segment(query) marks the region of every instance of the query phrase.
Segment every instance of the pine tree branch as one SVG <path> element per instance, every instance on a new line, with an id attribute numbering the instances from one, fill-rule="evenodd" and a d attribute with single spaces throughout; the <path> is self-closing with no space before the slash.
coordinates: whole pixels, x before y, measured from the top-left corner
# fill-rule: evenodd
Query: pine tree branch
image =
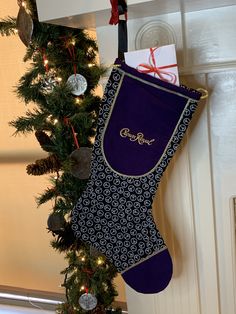
<path id="1" fill-rule="evenodd" d="M 9 125 L 15 128 L 16 130 L 14 134 L 15 135 L 19 133 L 23 133 L 23 134 L 31 132 L 40 128 L 43 126 L 46 128 L 47 123 L 46 122 L 47 116 L 48 118 L 48 113 L 41 112 L 40 110 L 36 109 L 33 110 L 35 111 L 27 111 L 25 117 L 19 117 L 15 120 L 9 122 Z"/>
<path id="2" fill-rule="evenodd" d="M 63 120 L 63 118 L 72 116 L 76 113 L 78 109 L 75 104 L 75 99 L 73 95 L 71 93 L 71 87 L 66 84 L 60 84 L 59 86 L 55 86 L 53 90 L 50 94 L 47 95 L 47 103 L 45 104 L 48 111 L 49 111 L 55 116 Z"/>
<path id="3" fill-rule="evenodd" d="M 40 74 L 45 73 L 45 69 L 41 63 L 41 65 L 39 64 L 33 63 L 31 68 L 27 70 L 27 71 L 21 78 L 19 82 L 19 86 L 26 86 L 31 87 L 28 85 L 34 85 L 33 81 L 37 78 Z"/>
<path id="4" fill-rule="evenodd" d="M 91 145 L 89 139 L 92 136 L 94 136 L 94 130 L 96 125 L 95 121 L 96 121 L 94 114 L 85 111 L 79 113 L 75 115 L 70 119 L 73 126 L 77 134 L 77 136 L 80 146 L 89 146 Z"/>
<path id="5" fill-rule="evenodd" d="M 43 94 L 42 85 L 42 81 L 39 80 L 38 77 L 44 70 L 42 66 L 35 66 L 35 67 L 27 71 L 25 75 L 21 77 L 21 78 L 17 87 L 15 91 L 16 91 L 18 97 L 24 100 L 26 104 L 27 104 L 32 101 L 32 102 L 36 102 L 40 104 L 45 104 L 45 95 Z"/>
<path id="6" fill-rule="evenodd" d="M 57 251 L 67 253 L 67 260 L 69 265 L 64 272 L 65 278 L 63 286 L 66 288 L 67 302 L 61 305 L 61 309 L 57 313 L 70 314 L 86 314 L 79 304 L 79 296 L 85 292 L 80 290 L 82 285 L 88 285 L 96 296 L 98 300 L 98 305 L 90 314 L 111 314 L 110 306 L 117 294 L 112 281 L 116 274 L 116 268 L 104 258 L 104 265 L 98 266 L 97 260 L 98 256 L 92 252 L 90 246 L 75 238 L 69 219 L 70 214 L 78 199 L 82 195 L 88 180 L 81 180 L 73 176 L 69 164 L 71 154 L 77 147 L 73 136 L 77 136 L 80 146 L 91 146 L 90 136 L 94 136 L 100 102 L 100 98 L 94 95 L 94 91 L 102 74 L 106 70 L 96 64 L 96 55 L 98 48 L 96 42 L 90 37 L 86 31 L 67 27 L 42 23 L 37 20 L 36 0 L 25 0 L 27 8 L 31 12 L 34 28 L 30 43 L 25 54 L 24 61 L 31 61 L 31 67 L 20 80 L 16 90 L 17 96 L 27 104 L 33 101 L 36 109 L 28 110 L 26 114 L 9 123 L 12 126 L 16 128 L 15 134 L 36 131 L 35 135 L 42 149 L 50 153 L 47 158 L 41 159 L 27 166 L 27 172 L 32 175 L 41 175 L 47 173 L 57 172 L 57 178 L 51 177 L 51 187 L 46 189 L 37 199 L 38 207 L 48 201 L 53 199 L 52 214 L 60 214 L 64 218 L 62 226 L 58 230 L 54 228 L 49 228 L 54 238 L 51 244 Z M 75 69 L 87 79 L 88 87 L 81 99 L 80 104 L 76 104 L 72 90 L 67 84 L 68 77 L 74 73 Z M 17 19 L 9 18 L 0 21 L 0 35 L 10 35 L 15 33 Z M 68 48 L 72 48 L 72 39 L 75 43 L 73 57 Z M 82 261 L 79 253 L 86 255 L 86 260 Z M 49 62 L 47 67 L 44 63 L 46 58 Z M 60 83 L 54 79 L 61 77 Z M 58 173 L 60 169 L 60 177 Z"/>
<path id="7" fill-rule="evenodd" d="M 69 204 L 75 204 L 78 198 L 78 195 L 81 195 L 87 183 L 87 180 L 80 180 L 69 173 L 63 173 L 57 181 L 56 179 L 55 185 L 58 195 L 64 199 L 66 199 Z"/>
<path id="8" fill-rule="evenodd" d="M 7 18 L 3 19 L 0 20 L 0 33 L 3 37 L 4 35 L 6 36 L 15 35 L 16 33 L 16 18 L 15 18 L 8 16 Z"/>
<path id="9" fill-rule="evenodd" d="M 101 102 L 101 98 L 99 96 L 89 95 L 83 100 L 82 99 L 81 105 L 81 109 L 82 109 L 90 113 L 93 112 L 95 112 L 97 115 L 98 113 Z"/>
<path id="10" fill-rule="evenodd" d="M 71 228 L 70 224 L 66 224 L 65 228 L 59 233 L 53 241 L 51 241 L 51 244 L 53 248 L 60 252 L 67 252 L 72 249 L 79 250 L 82 246 L 83 248 L 83 243 L 78 239 L 76 239 Z"/>
<path id="11" fill-rule="evenodd" d="M 34 47 L 31 45 L 30 44 L 27 48 L 25 55 L 23 59 L 24 62 L 26 62 L 32 59 L 33 55 L 34 55 L 35 51 Z"/>
<path id="12" fill-rule="evenodd" d="M 57 199 L 55 203 L 54 210 L 55 211 L 62 213 L 64 215 L 68 214 L 72 209 L 74 205 L 72 204 L 70 204 L 65 200 L 61 198 Z"/>
<path id="13" fill-rule="evenodd" d="M 54 147 L 52 147 L 52 152 L 55 154 L 64 162 L 68 159 L 68 156 L 74 149 L 73 135 L 70 126 L 65 124 L 64 121 L 60 121 L 55 125 L 52 134 L 51 139 L 54 143 Z"/>
<path id="14" fill-rule="evenodd" d="M 37 205 L 39 206 L 57 197 L 57 193 L 55 188 L 48 188 L 43 192 L 45 193 L 43 193 L 36 198 Z"/>

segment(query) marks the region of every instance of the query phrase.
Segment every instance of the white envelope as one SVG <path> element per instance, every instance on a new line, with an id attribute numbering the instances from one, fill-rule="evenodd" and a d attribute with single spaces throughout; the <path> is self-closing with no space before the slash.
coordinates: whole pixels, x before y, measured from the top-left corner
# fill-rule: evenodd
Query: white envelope
<path id="1" fill-rule="evenodd" d="M 177 63 L 175 46 L 176 45 L 173 44 L 164 46 L 145 49 L 128 52 L 125 53 L 125 63 L 130 66 L 138 70 L 139 72 L 148 74 L 160 79 L 179 86 L 179 79 Z"/>

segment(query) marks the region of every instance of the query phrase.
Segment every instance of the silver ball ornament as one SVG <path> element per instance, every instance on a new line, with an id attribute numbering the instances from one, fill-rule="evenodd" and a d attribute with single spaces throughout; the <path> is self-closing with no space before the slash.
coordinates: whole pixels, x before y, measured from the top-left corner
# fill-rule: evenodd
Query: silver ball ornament
<path id="1" fill-rule="evenodd" d="M 89 311 L 89 310 L 93 310 L 97 305 L 97 298 L 93 295 L 89 293 L 85 293 L 81 295 L 79 299 L 79 305 L 80 305 L 82 309 Z"/>
<path id="2" fill-rule="evenodd" d="M 71 86 L 72 90 L 72 94 L 78 96 L 83 95 L 87 88 L 87 81 L 84 76 L 83 76 L 80 74 L 73 74 L 68 78 L 67 83 L 67 84 Z"/>

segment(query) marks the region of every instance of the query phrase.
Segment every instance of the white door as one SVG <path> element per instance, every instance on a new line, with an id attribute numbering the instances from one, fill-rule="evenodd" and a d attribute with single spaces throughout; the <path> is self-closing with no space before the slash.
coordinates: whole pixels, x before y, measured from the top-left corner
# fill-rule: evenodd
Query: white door
<path id="1" fill-rule="evenodd" d="M 236 71 L 229 71 L 200 75 L 182 77 L 182 81 L 193 87 L 206 86 L 210 94 L 207 101 L 201 101 L 187 134 L 164 176 L 154 202 L 153 211 L 157 224 L 165 238 L 173 258 L 174 272 L 170 285 L 161 293 L 154 295 L 146 295 L 138 294 L 127 286 L 127 295 L 129 314 L 236 314 L 235 297 L 235 226 L 233 206 L 233 198 L 236 188 Z"/>

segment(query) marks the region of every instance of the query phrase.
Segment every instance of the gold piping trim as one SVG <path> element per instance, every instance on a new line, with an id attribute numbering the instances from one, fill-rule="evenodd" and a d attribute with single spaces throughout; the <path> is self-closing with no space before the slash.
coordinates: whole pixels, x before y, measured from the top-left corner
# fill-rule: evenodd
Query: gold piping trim
<path id="1" fill-rule="evenodd" d="M 134 79 L 142 82 L 158 89 L 163 90 L 168 92 L 179 96 L 184 98 L 194 100 L 192 101 L 197 101 L 196 99 L 189 97 L 179 92 L 172 91 L 164 87 L 157 85 L 154 83 L 149 82 L 145 80 L 135 76 L 131 74 L 126 72 L 118 67 L 117 70 L 120 72 L 125 74 L 123 75 L 126 75 Z"/>
<path id="2" fill-rule="evenodd" d="M 149 259 L 158 254 L 167 249 L 166 245 L 165 247 L 161 249 L 157 252 L 155 252 L 152 254 L 142 259 L 138 262 L 132 265 L 125 270 L 120 273 L 123 274 L 133 268 L 137 266 L 143 262 Z"/>

